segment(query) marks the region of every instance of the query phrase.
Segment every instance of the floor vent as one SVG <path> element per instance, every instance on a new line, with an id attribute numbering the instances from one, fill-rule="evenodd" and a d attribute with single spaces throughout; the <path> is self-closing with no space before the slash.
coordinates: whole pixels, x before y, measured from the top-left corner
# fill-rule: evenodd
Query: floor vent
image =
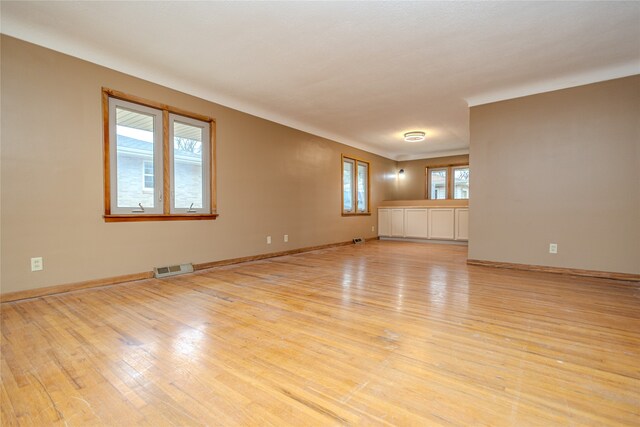
<path id="1" fill-rule="evenodd" d="M 364 239 L 360 238 L 354 238 L 353 241 L 354 244 L 363 244 L 365 243 Z"/>
<path id="2" fill-rule="evenodd" d="M 194 272 L 193 266 L 190 262 L 189 264 L 184 264 L 159 267 L 154 268 L 154 273 L 156 278 L 160 278 L 182 274 Z"/>

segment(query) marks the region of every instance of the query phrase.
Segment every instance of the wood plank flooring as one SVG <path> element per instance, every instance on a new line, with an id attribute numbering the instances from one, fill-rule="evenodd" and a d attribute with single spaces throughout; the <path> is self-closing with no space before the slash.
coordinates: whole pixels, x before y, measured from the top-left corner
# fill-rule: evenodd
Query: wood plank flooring
<path id="1" fill-rule="evenodd" d="M 161 280 L 150 280 L 2 304 L 1 425 L 104 425 L 321 426 L 342 425 L 471 426 L 640 425 L 640 284 L 470 266 L 466 266 L 466 246 L 377 241 L 208 270 Z"/>

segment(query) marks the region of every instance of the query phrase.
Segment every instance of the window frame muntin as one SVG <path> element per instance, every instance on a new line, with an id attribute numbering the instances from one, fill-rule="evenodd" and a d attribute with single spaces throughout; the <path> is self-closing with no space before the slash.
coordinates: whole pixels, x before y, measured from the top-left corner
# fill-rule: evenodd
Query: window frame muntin
<path id="1" fill-rule="evenodd" d="M 371 162 L 352 156 L 342 154 L 340 167 L 341 175 L 340 185 L 341 193 L 341 216 L 371 216 L 371 205 L 370 201 L 371 187 L 370 177 L 371 171 Z M 362 212 L 358 212 L 357 189 L 357 168 L 358 162 L 362 163 L 367 165 L 366 199 L 367 210 Z M 352 189 L 353 199 L 353 211 L 344 211 L 344 160 L 346 159 L 352 161 L 354 166 L 353 169 L 352 183 L 353 183 Z"/>
<path id="2" fill-rule="evenodd" d="M 185 110 L 175 107 L 104 87 L 102 87 L 103 143 L 103 154 L 104 218 L 105 222 L 167 221 L 186 220 L 213 220 L 218 217 L 217 208 L 217 176 L 216 153 L 216 120 L 210 117 Z M 111 181 L 110 146 L 110 125 L 109 102 L 111 98 L 119 99 L 141 105 L 162 110 L 163 114 L 163 158 L 167 158 L 168 142 L 168 114 L 171 112 L 179 115 L 204 121 L 209 123 L 209 134 L 210 158 L 209 162 L 210 174 L 210 214 L 170 214 L 168 194 L 169 190 L 168 174 L 164 174 L 163 185 L 163 214 L 119 214 L 111 211 L 112 188 Z M 163 160 L 163 171 L 166 164 Z"/>

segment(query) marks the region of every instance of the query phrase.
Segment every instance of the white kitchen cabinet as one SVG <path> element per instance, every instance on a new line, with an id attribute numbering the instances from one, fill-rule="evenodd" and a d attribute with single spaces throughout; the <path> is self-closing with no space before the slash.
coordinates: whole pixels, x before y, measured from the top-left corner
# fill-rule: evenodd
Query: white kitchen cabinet
<path id="1" fill-rule="evenodd" d="M 458 241 L 463 243 L 468 241 L 468 233 L 469 211 L 468 207 L 440 207 L 409 206 L 405 207 L 388 207 L 378 208 L 378 235 L 382 238 L 392 238 L 398 240 L 409 240 L 413 239 L 428 240 L 443 240 Z"/>
<path id="2" fill-rule="evenodd" d="M 453 240 L 455 236 L 454 233 L 454 225 L 455 217 L 453 208 L 430 208 L 428 210 L 429 228 L 429 239 Z"/>
<path id="3" fill-rule="evenodd" d="M 404 210 L 405 215 L 404 218 L 404 233 L 405 237 L 420 238 L 428 238 L 428 209 L 424 208 L 408 208 Z"/>
<path id="4" fill-rule="evenodd" d="M 391 236 L 391 210 L 387 208 L 378 208 L 378 232 L 379 236 Z"/>
<path id="5" fill-rule="evenodd" d="M 469 237 L 468 235 L 469 223 L 469 212 L 468 208 L 455 208 L 455 240 L 461 240 L 468 241 Z"/>
<path id="6" fill-rule="evenodd" d="M 404 237 L 404 208 L 391 208 L 391 236 L 396 237 Z"/>

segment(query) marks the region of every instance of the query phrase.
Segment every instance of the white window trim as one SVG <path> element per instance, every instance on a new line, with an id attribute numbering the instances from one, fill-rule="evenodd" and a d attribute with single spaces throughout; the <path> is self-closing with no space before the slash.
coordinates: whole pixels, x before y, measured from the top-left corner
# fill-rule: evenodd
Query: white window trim
<path id="1" fill-rule="evenodd" d="M 429 174 L 428 179 L 428 186 L 429 184 L 428 193 L 429 199 L 434 200 L 447 200 L 449 195 L 449 189 L 448 191 L 450 175 L 448 167 L 436 167 L 434 168 L 429 168 L 428 171 Z M 445 171 L 445 183 L 444 190 L 445 198 L 433 198 L 433 194 L 431 193 L 432 187 L 433 173 L 438 171 Z"/>
<path id="2" fill-rule="evenodd" d="M 359 213 L 365 213 L 369 212 L 368 201 L 369 203 L 369 184 L 368 180 L 369 174 L 369 164 L 365 162 L 361 161 L 356 161 L 355 180 L 354 184 L 356 203 L 356 211 Z M 358 167 L 361 165 L 365 166 L 366 170 L 364 190 L 364 201 L 365 205 L 363 210 L 360 206 L 357 199 L 358 195 L 359 173 Z"/>
<path id="3" fill-rule="evenodd" d="M 468 200 L 469 198 L 469 189 L 467 189 L 467 197 L 457 198 L 456 199 L 455 184 L 456 184 L 455 177 L 455 171 L 458 169 L 467 169 L 470 171 L 469 165 L 464 165 L 462 166 L 453 166 L 451 169 L 452 191 L 452 198 L 456 200 Z M 470 183 L 470 178 L 469 181 Z"/>
<path id="4" fill-rule="evenodd" d="M 163 214 L 163 204 L 162 200 L 163 190 L 162 186 L 163 178 L 162 169 L 163 162 L 162 151 L 162 111 L 160 110 L 112 97 L 109 100 L 109 142 L 111 197 L 111 214 Z M 144 211 L 142 212 L 140 206 L 118 206 L 118 176 L 117 153 L 116 109 L 117 107 L 154 116 L 154 132 L 153 151 L 154 173 L 154 207 L 143 206 Z M 160 164 L 160 168 L 155 166 Z"/>
<path id="5" fill-rule="evenodd" d="M 171 190 L 170 209 L 170 214 L 206 214 L 210 213 L 210 169 L 211 171 L 210 163 L 211 159 L 210 152 L 210 128 L 209 123 L 177 114 L 169 113 L 169 142 L 170 186 Z M 174 125 L 175 121 L 197 127 L 202 129 L 202 141 L 201 145 L 202 153 L 202 180 L 203 184 L 202 193 L 202 208 L 175 208 L 175 176 L 174 171 L 175 167 L 174 156 Z"/>
<path id="6" fill-rule="evenodd" d="M 342 209 L 343 213 L 348 214 L 352 214 L 356 212 L 357 200 L 357 175 L 357 164 L 356 160 L 351 158 L 343 157 L 342 160 L 342 193 L 343 191 Z M 345 209 L 344 192 L 344 164 L 349 162 L 352 166 L 351 181 L 351 193 L 352 207 L 349 211 Z"/>

